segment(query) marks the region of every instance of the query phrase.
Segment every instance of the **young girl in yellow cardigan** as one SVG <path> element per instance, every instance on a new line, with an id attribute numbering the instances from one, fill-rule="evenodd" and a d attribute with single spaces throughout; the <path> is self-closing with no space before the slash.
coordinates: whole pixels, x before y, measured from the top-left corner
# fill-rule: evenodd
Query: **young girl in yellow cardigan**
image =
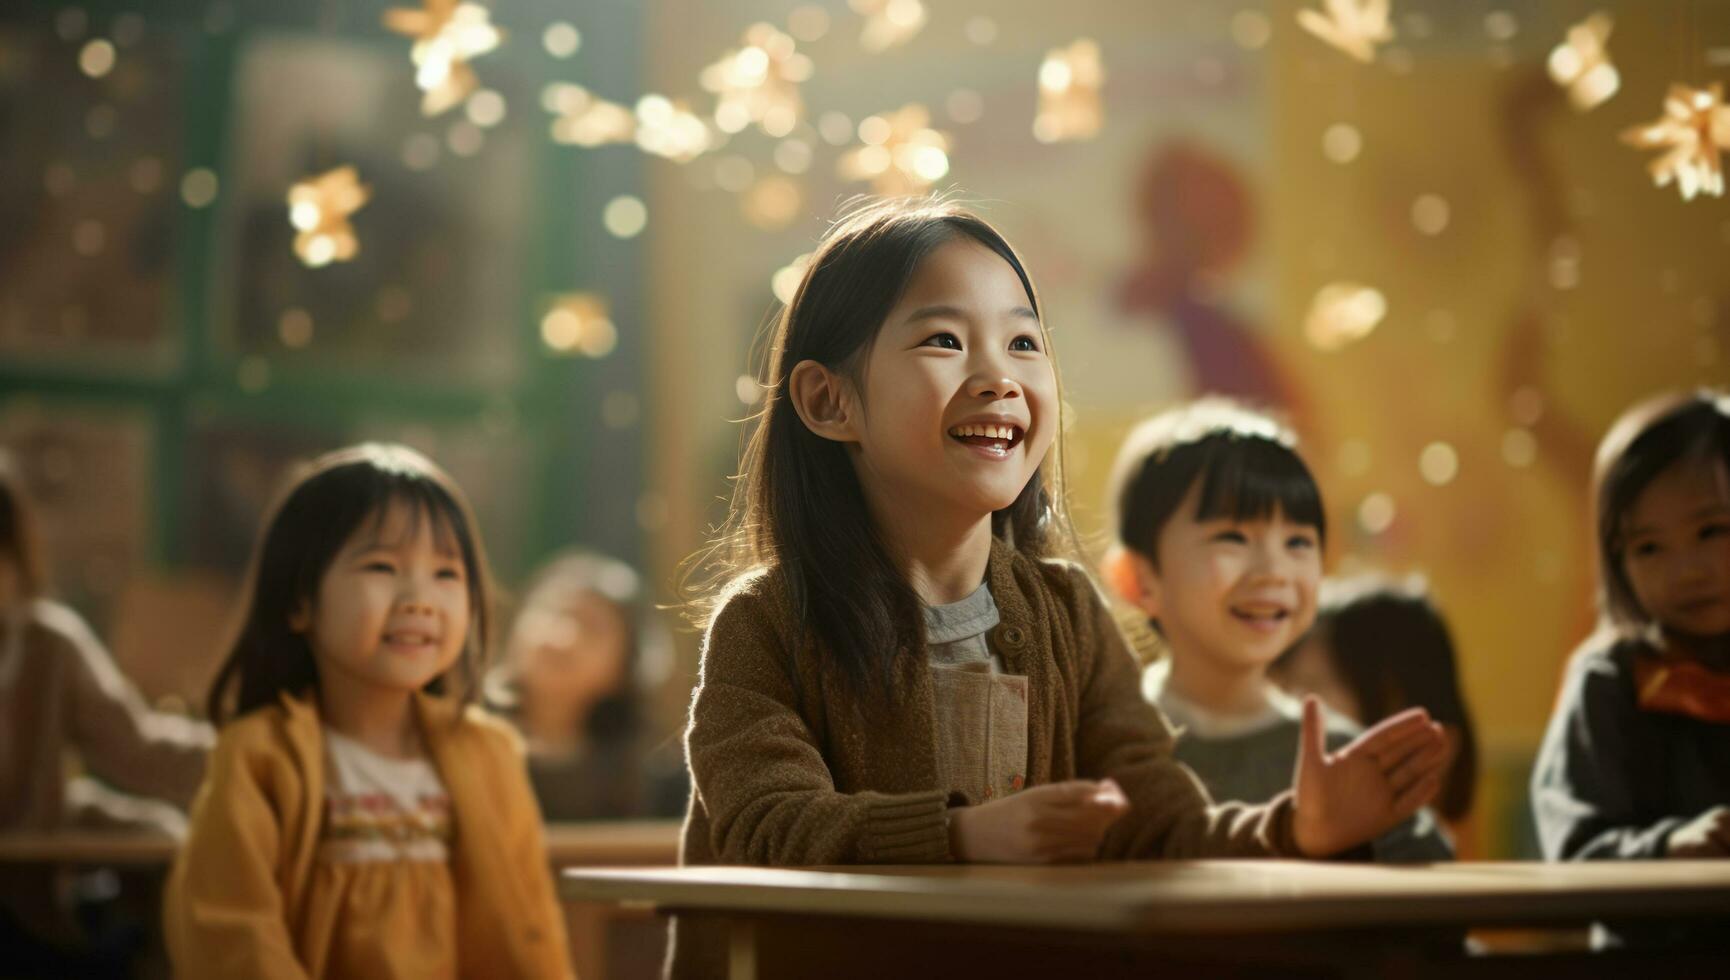
<path id="1" fill-rule="evenodd" d="M 838 222 L 818 249 L 772 340 L 766 400 L 742 463 L 730 525 L 707 560 L 716 583 L 686 741 L 695 790 L 681 839 L 684 864 L 818 865 L 852 863 L 1037 862 L 1251 855 L 1330 856 L 1368 841 L 1426 803 L 1444 758 L 1441 732 L 1418 710 L 1391 719 L 1335 754 L 1323 751 L 1316 710 L 1307 711 L 1295 789 L 1262 806 L 1213 806 L 1193 774 L 1172 759 L 1172 734 L 1155 709 L 1141 700 L 1136 665 L 1095 587 L 1079 565 L 1058 559 L 1069 535 L 1059 472 L 1060 393 L 1039 300 L 1020 258 L 991 225 L 948 203 L 890 202 L 866 205 Z M 725 936 L 676 927 L 670 968 L 676 977 L 721 975 L 725 966 Z"/>
<path id="2" fill-rule="evenodd" d="M 561 916 L 551 884 L 540 821 L 516 736 L 473 706 L 484 656 L 489 589 L 483 550 L 461 490 L 429 460 L 404 447 L 364 445 L 323 456 L 298 478 L 268 522 L 253 573 L 250 603 L 241 634 L 211 689 L 209 711 L 222 727 L 205 785 L 193 806 L 190 835 L 171 872 L 164 914 L 169 951 L 178 977 L 560 977 L 570 974 Z"/>

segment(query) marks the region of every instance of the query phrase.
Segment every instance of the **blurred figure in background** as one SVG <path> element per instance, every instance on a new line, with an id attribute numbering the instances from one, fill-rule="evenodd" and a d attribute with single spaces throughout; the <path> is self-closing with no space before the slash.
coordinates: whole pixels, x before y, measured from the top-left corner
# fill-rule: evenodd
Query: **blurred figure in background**
<path id="1" fill-rule="evenodd" d="M 643 691 L 666 671 L 670 663 L 668 640 L 652 620 L 638 573 L 623 562 L 593 553 L 572 550 L 554 557 L 532 576 L 507 637 L 503 661 L 491 685 L 494 704 L 514 719 L 528 743 L 531 782 L 548 822 L 681 816 L 689 783 L 676 739 L 657 740 L 646 715 Z"/>
<path id="2" fill-rule="evenodd" d="M 1531 778 L 1533 816 L 1545 858 L 1551 860 L 1730 859 L 1730 392 L 1706 389 L 1656 395 L 1632 406 L 1613 424 L 1597 450 L 1592 491 L 1597 529 L 1600 625 L 1571 655 Z M 1686 945 L 1722 951 L 1730 940 L 1721 919 L 1694 924 L 1602 923 L 1593 938 L 1598 946 Z"/>
<path id="3" fill-rule="evenodd" d="M 82 618 L 70 608 L 46 597 L 47 575 L 32 504 L 18 466 L 0 449 L 0 832 L 43 832 L 75 827 L 156 831 L 182 837 L 185 831 L 184 809 L 200 784 L 213 737 L 208 726 L 184 717 L 152 711 Z M 27 975 L 101 975 L 126 972 L 149 927 L 117 912 L 115 876 L 103 871 L 74 875 L 47 866 L 25 865 L 6 869 L 0 877 L 0 947 L 7 950 L 5 970 Z M 69 753 L 86 775 L 69 778 Z"/>
<path id="4" fill-rule="evenodd" d="M 1366 727 L 1412 706 L 1424 707 L 1443 728 L 1451 754 L 1443 784 L 1432 805 L 1453 839 L 1456 855 L 1462 859 L 1481 858 L 1471 819 L 1478 768 L 1476 734 L 1459 682 L 1456 653 L 1447 624 L 1421 579 L 1413 577 L 1400 584 L 1378 574 L 1324 583 L 1316 624 L 1306 640 L 1275 661 L 1270 673 L 1275 681 L 1296 695 L 1315 694 L 1335 710 Z"/>
<path id="5" fill-rule="evenodd" d="M 81 617 L 68 607 L 46 597 L 45 560 L 38 547 L 34 515 L 19 472 L 9 456 L 0 451 L 0 830 L 49 830 L 72 824 L 142 823 L 172 832 L 185 826 L 178 813 L 81 781 L 67 782 L 64 755 L 74 750 L 84 770 L 108 787 L 186 807 L 198 787 L 213 737 L 208 726 L 179 716 L 152 711 Z"/>

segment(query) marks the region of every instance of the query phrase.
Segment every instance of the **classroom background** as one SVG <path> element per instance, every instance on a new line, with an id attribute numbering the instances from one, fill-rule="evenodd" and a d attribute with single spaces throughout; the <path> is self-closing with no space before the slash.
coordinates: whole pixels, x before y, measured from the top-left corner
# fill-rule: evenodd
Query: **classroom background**
<path id="1" fill-rule="evenodd" d="M 1103 532 L 1105 478 L 1118 438 L 1148 412 L 1211 391 L 1286 412 L 1327 495 L 1330 572 L 1422 573 L 1451 622 L 1484 755 L 1476 820 L 1484 858 L 1535 858 L 1524 786 L 1565 658 L 1594 618 L 1587 481 L 1594 444 L 1616 413 L 1648 392 L 1730 378 L 1730 213 L 1720 197 L 1657 185 L 1647 165 L 1664 151 L 1630 145 L 1627 131 L 1660 119 L 1672 86 L 1708 87 L 1730 73 L 1730 6 L 1696 1 L 1394 0 L 1388 40 L 1299 23 L 1300 3 L 1281 0 L 586 0 L 405 1 L 13 0 L 0 13 L 0 443 L 20 460 L 44 515 L 56 593 L 85 615 L 152 702 L 194 711 L 223 649 L 248 550 L 277 483 L 292 462 L 357 439 L 400 439 L 443 462 L 472 496 L 500 579 L 517 590 L 548 556 L 579 546 L 638 568 L 652 602 L 675 607 L 680 566 L 722 517 L 744 426 L 759 400 L 760 336 L 829 220 L 852 194 L 945 193 L 973 203 L 1021 249 L 1043 299 L 1067 387 L 1072 502 L 1085 533 Z M 672 642 L 634 666 L 662 742 L 674 743 L 695 674 L 697 639 L 671 607 L 657 612 Z"/>

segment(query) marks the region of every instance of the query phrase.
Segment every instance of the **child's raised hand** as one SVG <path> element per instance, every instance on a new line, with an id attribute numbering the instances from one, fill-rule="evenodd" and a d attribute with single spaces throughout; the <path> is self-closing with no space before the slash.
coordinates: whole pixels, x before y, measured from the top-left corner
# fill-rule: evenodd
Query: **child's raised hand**
<path id="1" fill-rule="evenodd" d="M 1121 789 L 1111 778 L 1102 781 L 1078 780 L 1035 786 L 1005 798 L 977 806 L 950 809 L 950 848 L 958 860 L 965 862 L 1015 863 L 1046 863 L 1088 861 L 1094 859 L 1106 830 L 1129 810 L 1129 802 Z"/>
<path id="2" fill-rule="evenodd" d="M 1320 702 L 1312 695 L 1304 701 L 1299 755 L 1294 778 L 1295 811 L 1294 834 L 1301 853 L 1312 858 L 1329 856 L 1371 840 L 1405 820 L 1433 797 L 1439 788 L 1449 753 L 1442 729 L 1420 708 L 1409 709 L 1378 723 L 1336 753 L 1327 753 Z"/>
<path id="3" fill-rule="evenodd" d="M 1730 807 L 1720 806 L 1708 810 L 1670 834 L 1666 848 L 1666 855 L 1672 858 L 1695 859 L 1730 857 Z"/>

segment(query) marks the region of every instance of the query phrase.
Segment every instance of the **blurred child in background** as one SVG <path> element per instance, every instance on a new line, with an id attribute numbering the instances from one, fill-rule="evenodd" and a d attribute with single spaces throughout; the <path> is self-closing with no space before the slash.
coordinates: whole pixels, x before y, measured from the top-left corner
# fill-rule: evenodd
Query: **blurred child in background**
<path id="1" fill-rule="evenodd" d="M 223 724 L 207 780 L 193 808 L 190 834 L 171 871 L 164 911 L 169 952 L 179 977 L 306 976 L 566 976 L 569 970 L 561 912 L 554 895 L 541 824 L 515 733 L 475 705 L 488 649 L 490 582 L 479 533 L 460 489 L 431 460 L 402 446 L 363 445 L 325 455 L 300 473 L 267 522 L 255 561 L 242 631 L 210 690 L 209 714 Z"/>
<path id="2" fill-rule="evenodd" d="M 1478 768 L 1477 741 L 1472 719 L 1460 687 L 1455 650 L 1447 624 L 1420 578 L 1397 583 L 1381 575 L 1323 582 L 1316 624 L 1306 639 L 1271 665 L 1270 677 L 1295 695 L 1313 694 L 1358 725 L 1371 725 L 1408 707 L 1421 706 L 1442 726 L 1452 754 L 1442 786 L 1432 806 L 1448 831 L 1459 859 L 1481 858 L 1471 820 Z"/>
<path id="3" fill-rule="evenodd" d="M 547 821 L 682 816 L 688 782 L 676 738 L 668 737 L 657 747 L 646 716 L 644 690 L 664 674 L 670 655 L 666 637 L 651 617 L 638 573 L 623 562 L 593 553 L 574 551 L 555 556 L 531 578 L 505 642 L 503 662 L 491 685 L 493 702 L 512 717 L 527 742 L 530 779 Z"/>
<path id="4" fill-rule="evenodd" d="M 185 834 L 184 809 L 198 788 L 213 737 L 208 726 L 184 717 L 151 710 L 77 611 L 48 597 L 48 581 L 34 509 L 18 465 L 0 449 L 0 832 L 44 832 L 75 827 Z M 72 975 L 119 971 L 144 942 L 137 913 L 118 908 L 113 875 L 68 873 L 31 867 L 8 867 L 0 877 L 0 947 L 7 950 L 6 970 Z M 68 778 L 70 756 L 85 775 Z"/>
<path id="5" fill-rule="evenodd" d="M 1730 858 L 1730 400 L 1720 391 L 1661 395 L 1633 407 L 1613 425 L 1596 454 L 1594 489 L 1598 554 L 1600 627 L 1573 653 L 1532 774 L 1532 802 L 1541 848 L 1548 859 Z M 1607 923 L 1595 934 L 1598 945 L 1725 945 L 1725 932 L 1721 922 L 1698 926 Z"/>
<path id="6" fill-rule="evenodd" d="M 212 737 L 209 727 L 180 716 L 152 711 L 82 618 L 72 609 L 48 598 L 44 556 L 40 552 L 34 514 L 16 465 L 0 451 L 0 830 L 51 830 L 71 824 L 112 824 L 134 814 L 146 825 L 171 831 L 184 824 L 173 811 L 83 789 L 69 790 L 64 755 L 72 750 L 87 773 L 116 789 L 185 807 L 199 786 Z M 110 805 L 99 809 L 76 806 L 76 800 L 94 798 Z"/>
<path id="7" fill-rule="evenodd" d="M 1548 859 L 1730 857 L 1730 398 L 1713 391 L 1659 397 L 1632 408 L 1615 423 L 1597 453 L 1595 497 L 1599 551 L 1601 628 L 1573 654 L 1533 775 L 1532 796 L 1541 845 Z"/>

